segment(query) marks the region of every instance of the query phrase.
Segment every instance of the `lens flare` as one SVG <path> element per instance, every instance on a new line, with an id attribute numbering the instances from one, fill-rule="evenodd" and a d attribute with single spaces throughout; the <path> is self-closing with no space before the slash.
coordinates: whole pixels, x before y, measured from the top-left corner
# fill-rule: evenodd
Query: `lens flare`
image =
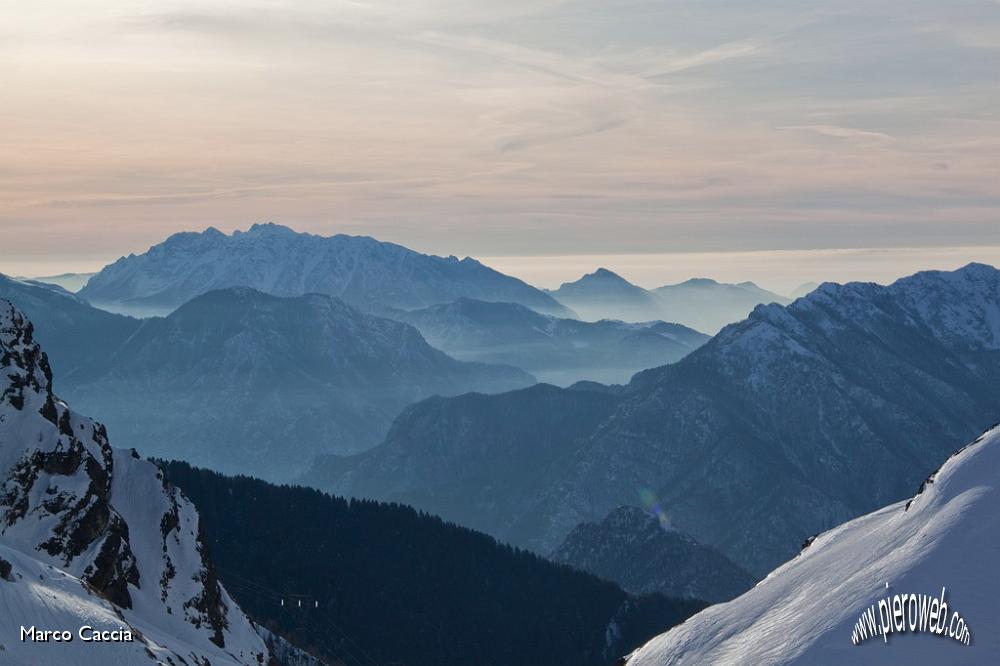
<path id="1" fill-rule="evenodd" d="M 671 529 L 671 520 L 669 515 L 654 492 L 648 488 L 640 488 L 639 494 L 643 509 L 651 515 L 657 518 L 661 526 L 665 529 Z"/>

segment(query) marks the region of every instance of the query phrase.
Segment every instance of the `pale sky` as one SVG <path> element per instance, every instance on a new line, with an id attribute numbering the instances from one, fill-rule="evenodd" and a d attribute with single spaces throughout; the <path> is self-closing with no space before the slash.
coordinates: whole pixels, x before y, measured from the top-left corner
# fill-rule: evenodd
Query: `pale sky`
<path id="1" fill-rule="evenodd" d="M 1000 246 L 1000 0 L 677 1 L 665 0 L 159 0 L 41 0 L 0 4 L 0 272 L 30 274 L 92 269 L 127 252 L 139 252 L 177 230 L 246 228 L 255 221 L 276 221 L 307 232 L 366 234 L 437 254 L 507 257 L 550 255 L 618 256 L 701 252 Z"/>

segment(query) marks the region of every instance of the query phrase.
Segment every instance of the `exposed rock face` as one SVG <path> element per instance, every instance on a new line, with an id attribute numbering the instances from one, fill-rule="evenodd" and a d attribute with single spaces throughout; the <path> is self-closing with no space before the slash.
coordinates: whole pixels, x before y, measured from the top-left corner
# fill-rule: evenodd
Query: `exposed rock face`
<path id="1" fill-rule="evenodd" d="M 755 583 L 755 579 L 713 548 L 701 545 L 688 535 L 671 527 L 662 525 L 658 518 L 637 507 L 621 506 L 598 523 L 584 523 L 573 529 L 551 559 L 617 583 L 628 592 L 635 594 L 661 593 L 671 597 L 699 599 L 710 602 L 728 601 L 749 589 Z"/>
<path id="2" fill-rule="evenodd" d="M 177 490 L 165 484 L 157 467 L 130 452 L 110 448 L 105 427 L 73 411 L 54 394 L 48 359 L 34 339 L 33 325 L 8 301 L 0 300 L 0 547 L 7 556 L 6 577 L 14 582 L 0 591 L 19 614 L 4 618 L 5 635 L 16 635 L 15 624 L 46 626 L 53 618 L 65 616 L 69 628 L 117 617 L 120 626 L 131 628 L 137 640 L 131 646 L 116 645 L 111 652 L 87 650 L 66 653 L 60 663 L 92 663 L 95 658 L 107 659 L 101 663 L 123 663 L 137 657 L 156 660 L 183 659 L 221 663 L 260 664 L 266 657 L 266 648 L 245 616 L 223 590 L 203 557 L 196 510 Z M 47 595 L 23 587 L 24 580 L 38 578 L 58 580 Z M 24 659 L 31 659 L 30 643 L 12 646 Z"/>

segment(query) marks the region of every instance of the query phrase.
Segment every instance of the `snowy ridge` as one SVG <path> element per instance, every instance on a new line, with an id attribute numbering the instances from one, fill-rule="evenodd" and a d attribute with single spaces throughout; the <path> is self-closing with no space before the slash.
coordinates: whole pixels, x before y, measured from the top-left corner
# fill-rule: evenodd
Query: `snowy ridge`
<path id="1" fill-rule="evenodd" d="M 1000 651 L 1000 635 L 994 630 L 1000 620 L 1000 578 L 996 571 L 1000 532 L 1000 428 L 995 427 L 956 454 L 925 482 L 917 496 L 848 522 L 816 537 L 798 556 L 776 570 L 754 588 L 734 601 L 709 608 L 648 643 L 630 656 L 627 666 L 656 666 L 691 664 L 944 664 L 993 664 Z M 948 606 L 968 621 L 972 641 L 968 647 L 946 637 L 924 633 L 891 634 L 887 643 L 878 635 L 854 646 L 851 633 L 861 612 L 890 594 L 940 595 L 945 587 Z"/>
<path id="2" fill-rule="evenodd" d="M 165 663 L 263 664 L 268 657 L 264 641 L 219 583 L 203 556 L 196 509 L 176 489 L 165 483 L 159 469 L 130 452 L 110 448 L 104 426 L 77 414 L 53 394 L 48 359 L 33 338 L 33 327 L 9 301 L 0 300 L 0 557 L 7 576 L 0 583 L 0 597 L 6 605 L 2 633 L 4 663 L 39 664 L 43 659 L 62 664 L 121 664 L 150 661 Z M 18 641 L 20 626 L 76 632 L 84 624 L 102 628 L 130 630 L 133 642 L 107 643 L 83 642 L 77 635 L 72 642 L 39 644 Z"/>
<path id="3" fill-rule="evenodd" d="M 300 233 L 276 224 L 255 224 L 248 230 L 227 235 L 212 227 L 201 233 L 177 233 L 142 254 L 122 257 L 93 276 L 79 293 L 86 300 L 115 311 L 163 315 L 196 296 L 215 289 L 245 285 L 276 296 L 297 296 L 309 293 L 321 293 L 340 297 L 355 306 L 381 311 L 387 308 L 410 309 L 451 301 L 464 296 L 485 300 L 517 302 L 537 310 L 565 315 L 571 314 L 550 296 L 518 279 L 500 273 L 473 259 L 425 255 L 396 244 L 381 242 L 373 238 L 340 234 L 329 237 Z"/>

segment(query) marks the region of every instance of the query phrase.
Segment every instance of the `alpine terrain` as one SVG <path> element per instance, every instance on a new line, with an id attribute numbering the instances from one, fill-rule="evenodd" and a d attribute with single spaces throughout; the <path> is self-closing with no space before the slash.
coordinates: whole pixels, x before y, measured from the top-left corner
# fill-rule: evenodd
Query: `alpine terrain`
<path id="1" fill-rule="evenodd" d="M 166 482 L 155 465 L 138 459 L 134 452 L 110 448 L 105 427 L 71 410 L 54 394 L 49 361 L 33 337 L 33 325 L 7 300 L 0 301 L 0 592 L 4 605 L 0 653 L 4 664 L 29 665 L 45 662 L 71 665 L 161 663 L 264 664 L 269 657 L 263 638 L 224 589 L 204 554 L 197 510 L 182 494 Z M 39 641 L 46 630 L 68 630 L 72 641 Z M 21 627 L 35 627 L 34 639 L 21 640 Z"/>
<path id="2" fill-rule="evenodd" d="M 175 456 L 223 471 L 252 474 L 271 479 L 286 479 L 305 470 L 314 456 L 323 453 L 354 453 L 379 443 L 395 415 L 408 404 L 435 394 L 453 395 L 473 391 L 495 392 L 530 385 L 535 379 L 516 368 L 458 361 L 429 346 L 414 327 L 363 313 L 331 296 L 315 294 L 284 299 L 243 287 L 213 291 L 195 298 L 164 318 L 149 318 L 102 363 L 96 363 L 71 377 L 70 395 L 81 407 L 101 416 L 119 439 L 149 456 Z"/>
<path id="3" fill-rule="evenodd" d="M 627 666 L 649 666 L 713 664 L 800 664 L 812 666 L 851 664 L 990 664 L 1000 653 L 1000 635 L 994 629 L 1000 621 L 1000 578 L 996 570 L 1000 537 L 1000 429 L 993 429 L 954 455 L 924 482 L 918 495 L 856 519 L 817 536 L 800 553 L 744 595 L 729 603 L 713 606 L 641 648 L 627 659 Z M 880 601 L 895 596 L 917 595 L 911 628 L 911 602 L 903 602 L 905 631 L 883 632 L 882 625 L 894 621 L 878 605 Z M 968 645 L 953 637 L 963 625 L 970 632 Z M 942 632 L 929 632 L 930 620 L 936 619 Z M 948 611 L 936 611 L 942 596 Z M 874 615 L 862 617 L 874 605 Z"/>
<path id="4" fill-rule="evenodd" d="M 141 315 L 166 314 L 196 296 L 215 289 L 244 286 L 279 296 L 298 296 L 312 292 L 336 296 L 361 309 L 383 313 L 392 309 L 414 309 L 467 297 L 484 300 L 516 302 L 539 311 L 564 316 L 572 314 L 549 295 L 517 279 L 498 272 L 470 258 L 442 257 L 421 254 L 401 246 L 367 237 L 342 235 L 324 237 L 295 231 L 276 224 L 255 224 L 248 230 L 227 235 L 212 227 L 201 233 L 189 232 L 177 233 L 142 254 L 123 257 L 94 275 L 78 293 L 82 298 L 105 309 Z"/>
<path id="5" fill-rule="evenodd" d="M 574 528 L 550 558 L 616 583 L 632 594 L 661 593 L 672 597 L 700 599 L 714 603 L 734 598 L 754 585 L 755 579 L 713 548 L 702 545 L 667 523 L 664 515 L 655 516 L 637 507 L 623 506 L 614 510 L 599 523 L 583 523 Z"/>
<path id="6" fill-rule="evenodd" d="M 434 394 L 452 395 L 473 390 L 493 392 L 532 384 L 532 377 L 517 369 L 456 361 L 426 344 L 415 328 L 362 313 L 334 298 L 320 295 L 281 299 L 245 288 L 221 290 L 198 297 L 166 318 L 136 319 L 106 312 L 56 288 L 30 284 L 0 276 L 0 297 L 8 298 L 38 324 L 36 335 L 57 368 L 62 393 L 78 406 L 100 417 L 122 441 L 148 455 L 186 455 L 203 465 L 280 479 L 304 468 L 315 453 L 350 452 L 372 446 L 382 439 L 393 417 L 407 404 Z M 294 455 L 283 454 L 286 441 L 295 441 Z"/>
<path id="7" fill-rule="evenodd" d="M 551 553 L 579 523 L 598 521 L 618 506 L 634 504 L 643 493 L 655 496 L 678 529 L 717 549 L 754 576 L 761 576 L 794 555 L 804 538 L 904 497 L 957 446 L 979 432 L 1000 413 L 1000 396 L 990 388 L 1000 381 L 1000 270 L 979 263 L 955 271 L 919 273 L 886 286 L 865 283 L 827 284 L 787 306 L 761 306 L 677 363 L 637 374 L 625 389 L 603 391 L 595 386 L 544 389 L 544 400 L 525 400 L 512 412 L 512 395 L 428 401 L 412 407 L 398 417 L 384 443 L 356 459 L 322 460 L 308 481 L 343 493 L 405 501 L 543 553 Z M 515 468 L 532 472 L 523 476 L 508 471 Z"/>

